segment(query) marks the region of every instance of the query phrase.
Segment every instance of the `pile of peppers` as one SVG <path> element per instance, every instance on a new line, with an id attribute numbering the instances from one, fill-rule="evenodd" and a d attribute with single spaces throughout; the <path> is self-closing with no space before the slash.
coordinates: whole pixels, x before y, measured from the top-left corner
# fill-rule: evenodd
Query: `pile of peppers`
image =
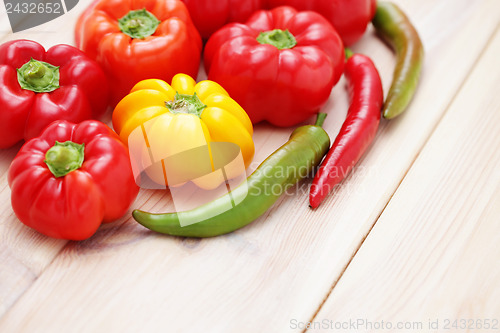
<path id="1" fill-rule="evenodd" d="M 22 40 L 0 44 L 0 144 L 0 148 L 8 148 L 23 140 L 27 141 L 13 160 L 8 176 L 14 213 L 22 223 L 50 237 L 79 240 L 91 237 L 102 223 L 114 221 L 127 213 L 137 196 L 142 178 L 172 189 L 190 182 L 205 190 L 227 187 L 226 194 L 193 209 L 176 213 L 154 214 L 134 209 L 132 216 L 140 224 L 156 232 L 183 237 L 213 237 L 240 229 L 266 212 L 289 188 L 314 173 L 309 199 L 310 208 L 317 208 L 334 188 L 350 173 L 375 140 L 381 118 L 390 119 L 402 114 L 407 108 L 417 88 L 424 57 L 423 46 L 416 30 L 401 9 L 392 3 L 373 0 L 249 0 L 229 0 L 214 2 L 203 0 L 96 0 L 85 10 L 76 23 L 75 38 L 77 48 L 67 45 L 58 45 L 46 51 L 37 42 Z M 228 143 L 238 150 L 242 168 L 248 168 L 254 156 L 253 125 L 264 121 L 279 127 L 297 126 L 287 142 L 266 159 L 239 187 L 232 188 L 227 181 L 240 175 L 234 169 L 218 166 L 215 143 Z M 380 77 L 374 63 L 365 55 L 352 53 L 347 47 L 361 38 L 371 21 L 378 34 L 395 50 L 397 59 L 392 84 L 385 100 Z M 327 114 L 319 113 L 342 74 L 346 77 L 351 102 L 343 125 L 330 148 L 330 138 L 322 127 Z M 174 164 L 175 173 L 185 175 L 175 181 L 166 170 L 166 158 L 201 149 L 206 162 Z M 109 108 L 113 109 L 112 129 L 98 120 Z M 195 82 L 202 59 L 209 79 Z M 142 147 L 139 157 L 130 155 L 135 146 Z M 160 154 L 162 163 L 151 164 L 152 156 Z M 317 118 L 314 125 L 302 124 L 315 114 Z"/>

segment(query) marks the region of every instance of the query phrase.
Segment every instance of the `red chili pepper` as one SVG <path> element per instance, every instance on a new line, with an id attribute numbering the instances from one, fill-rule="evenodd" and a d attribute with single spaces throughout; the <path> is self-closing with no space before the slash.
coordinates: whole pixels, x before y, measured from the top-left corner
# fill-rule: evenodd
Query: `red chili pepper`
<path id="1" fill-rule="evenodd" d="M 329 98 L 332 88 L 342 75 L 344 63 L 344 48 L 340 37 L 328 21 L 319 14 L 311 11 L 299 12 L 291 7 L 284 6 L 268 11 L 257 11 L 245 24 L 231 23 L 214 33 L 206 45 L 204 57 L 209 79 L 222 85 L 228 92 L 246 111 L 254 124 L 266 120 L 277 126 L 286 127 L 295 125 L 316 114 Z"/>
<path id="2" fill-rule="evenodd" d="M 11 201 L 14 212 L 22 223 L 50 237 L 74 240 L 86 239 L 94 234 L 102 222 L 110 222 L 124 215 L 137 196 L 139 189 L 135 182 L 127 149 L 116 134 L 106 125 L 97 121 L 85 121 L 77 125 L 66 121 L 56 121 L 47 127 L 40 136 L 25 143 L 11 164 L 8 174 L 8 182 L 11 189 Z"/>
<path id="3" fill-rule="evenodd" d="M 80 122 L 87 119 L 98 118 L 106 111 L 109 99 L 109 89 L 106 77 L 102 69 L 82 52 L 76 48 L 68 45 L 55 45 L 46 52 L 42 45 L 30 40 L 15 40 L 0 45 L 0 148 L 9 148 L 22 139 L 27 140 L 39 135 L 44 128 L 55 120 L 61 119 L 76 122 Z"/>
<path id="4" fill-rule="evenodd" d="M 345 74 L 349 84 L 351 102 L 346 119 L 336 139 L 320 167 L 313 181 L 310 192 L 310 207 L 317 208 L 335 185 L 348 175 L 370 145 L 375 137 L 381 117 L 381 110 L 383 103 L 383 89 L 379 74 L 373 62 L 366 56 L 359 54 L 354 54 L 347 61 L 345 67 Z"/>

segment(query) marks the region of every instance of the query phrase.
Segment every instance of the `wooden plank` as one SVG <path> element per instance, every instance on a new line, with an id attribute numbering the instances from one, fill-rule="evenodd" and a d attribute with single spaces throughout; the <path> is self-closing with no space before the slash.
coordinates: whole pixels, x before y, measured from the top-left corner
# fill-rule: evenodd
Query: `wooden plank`
<path id="1" fill-rule="evenodd" d="M 432 331 L 445 331 L 447 321 L 452 331 L 479 330 L 478 322 L 485 326 L 484 319 L 497 320 L 496 328 L 483 331 L 498 331 L 500 327 L 500 292 L 498 285 L 500 274 L 500 146 L 500 115 L 498 111 L 500 96 L 497 91 L 500 84 L 500 29 L 465 85 L 366 240 L 314 321 L 333 320 L 341 323 L 360 319 L 375 323 L 423 323 L 421 331 L 429 331 L 429 318 L 434 326 Z M 458 320 L 458 330 L 453 328 L 454 320 Z M 367 328 L 359 325 L 360 332 Z"/>
<path id="2" fill-rule="evenodd" d="M 307 193 L 285 197 L 265 216 L 248 227 L 230 235 L 209 240 L 195 241 L 154 235 L 127 219 L 102 228 L 96 236 L 85 242 L 71 243 L 60 253 L 51 241 L 42 237 L 42 250 L 33 246 L 33 236 L 10 217 L 0 227 L 5 247 L 21 259 L 15 262 L 31 269 L 30 261 L 37 253 L 53 251 L 37 263 L 40 269 L 28 283 L 10 293 L 7 289 L 15 284 L 12 280 L 1 280 L 0 288 L 13 299 L 19 299 L 0 321 L 0 330 L 91 330 L 111 328 L 123 330 L 169 328 L 173 331 L 180 331 L 212 328 L 217 331 L 258 331 L 278 331 L 287 329 L 291 318 L 310 319 L 380 213 L 435 126 L 486 43 L 500 16 L 497 4 L 493 1 L 441 1 L 447 6 L 436 6 L 435 1 L 398 1 L 414 20 L 422 34 L 429 54 L 420 91 L 409 112 L 398 120 L 383 124 L 377 141 L 359 169 L 317 212 L 307 209 Z M 369 33 L 354 49 L 374 56 L 387 89 L 393 66 L 393 55 Z M 258 150 L 254 166 L 285 140 L 291 129 L 277 129 L 262 125 L 257 127 L 255 137 Z M 333 135 L 337 132 L 347 105 L 343 85 L 334 88 L 333 97 L 326 108 L 331 113 L 325 127 Z M 135 206 L 148 210 L 171 210 L 171 203 L 160 194 L 143 191 Z M 3 202 L 7 202 L 9 193 L 7 188 L 0 196 Z M 306 181 L 296 190 L 307 192 L 308 186 Z M 6 207 L 3 213 L 11 216 L 12 212 Z M 443 27 L 445 32 L 435 32 Z"/>

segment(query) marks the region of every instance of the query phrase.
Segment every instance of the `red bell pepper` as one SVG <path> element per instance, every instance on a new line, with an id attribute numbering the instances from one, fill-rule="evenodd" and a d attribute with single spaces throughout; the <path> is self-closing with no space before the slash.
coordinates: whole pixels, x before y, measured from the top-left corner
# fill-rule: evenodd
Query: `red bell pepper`
<path id="1" fill-rule="evenodd" d="M 270 8 L 285 5 L 291 6 L 299 10 L 312 10 L 321 14 L 331 22 L 341 37 L 345 45 L 350 45 L 359 40 L 364 33 L 367 26 L 375 15 L 376 7 L 376 0 L 267 0 Z"/>
<path id="2" fill-rule="evenodd" d="M 145 79 L 155 78 L 170 82 L 174 75 L 181 72 L 196 78 L 199 68 L 202 45 L 201 39 L 190 17 L 186 7 L 180 0 L 136 0 L 132 1 L 114 0 L 97 0 L 82 14 L 77 23 L 75 33 L 76 45 L 102 66 L 109 78 L 111 85 L 113 107 L 120 100 L 129 93 L 130 89 L 138 82 Z"/>
<path id="3" fill-rule="evenodd" d="M 80 122 L 87 119 L 98 118 L 105 112 L 109 101 L 109 88 L 105 74 L 97 64 L 78 49 L 68 45 L 56 45 L 47 51 L 38 43 L 27 40 L 15 40 L 0 45 L 0 148 L 9 148 L 21 140 L 27 140 L 40 134 L 43 129 L 53 121 L 60 119 L 76 122 Z"/>
<path id="4" fill-rule="evenodd" d="M 269 11 L 258 11 L 244 24 L 234 23 L 227 25 L 212 35 L 205 48 L 205 66 L 208 72 L 208 78 L 221 84 L 228 92 L 247 112 L 254 124 L 265 119 L 275 125 L 284 127 L 298 124 L 318 112 L 327 100 L 335 83 L 339 80 L 343 70 L 344 60 L 344 51 L 341 39 L 329 22 L 319 14 L 311 11 L 299 12 L 290 7 L 279 7 Z"/>
<path id="5" fill-rule="evenodd" d="M 107 126 L 101 122 L 89 120 L 77 125 L 66 121 L 57 121 L 48 126 L 40 136 L 25 143 L 11 164 L 8 174 L 8 182 L 11 189 L 11 199 L 13 210 L 22 223 L 50 237 L 74 240 L 83 240 L 94 234 L 102 222 L 110 222 L 124 215 L 138 194 L 139 189 L 135 182 L 127 149 L 116 134 Z"/>
<path id="6" fill-rule="evenodd" d="M 203 39 L 207 39 L 216 31 L 226 24 L 233 22 L 245 22 L 254 12 L 263 8 L 264 0 L 219 0 L 215 1 L 199 0 L 182 0 L 186 5 L 193 21 L 196 27 L 200 33 Z"/>

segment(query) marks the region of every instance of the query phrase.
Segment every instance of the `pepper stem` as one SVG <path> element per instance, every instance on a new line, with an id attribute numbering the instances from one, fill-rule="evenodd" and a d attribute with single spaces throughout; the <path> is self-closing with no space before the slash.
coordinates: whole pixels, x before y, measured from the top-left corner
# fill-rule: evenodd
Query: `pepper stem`
<path id="1" fill-rule="evenodd" d="M 57 67 L 45 62 L 35 60 L 32 58 L 29 62 L 25 63 L 21 68 L 17 69 L 17 73 L 18 81 L 22 89 L 28 90 L 39 93 L 46 92 L 51 92 L 59 88 L 59 81 L 60 77 L 59 72 L 59 67 Z"/>
<path id="2" fill-rule="evenodd" d="M 322 127 L 327 116 L 327 114 L 325 113 L 319 113 L 318 112 L 316 121 L 315 126 Z"/>
<path id="3" fill-rule="evenodd" d="M 143 39 L 150 36 L 154 34 L 157 28 L 161 22 L 151 13 L 145 9 L 131 11 L 123 17 L 118 21 L 120 30 L 125 34 L 135 39 Z"/>
<path id="4" fill-rule="evenodd" d="M 297 43 L 295 37 L 287 30 L 276 29 L 269 31 L 261 32 L 257 38 L 257 41 L 261 44 L 267 44 L 272 45 L 279 49 L 290 49 L 294 47 Z"/>
<path id="5" fill-rule="evenodd" d="M 348 48 L 345 48 L 345 57 L 347 61 L 354 53 Z"/>
<path id="6" fill-rule="evenodd" d="M 54 146 L 47 151 L 45 157 L 45 162 L 49 169 L 56 178 L 64 176 L 73 171 L 78 169 L 82 166 L 84 159 L 84 144 L 79 144 L 69 141 L 62 143 L 56 141 Z"/>
<path id="7" fill-rule="evenodd" d="M 202 112 L 207 106 L 201 102 L 199 98 L 196 93 L 189 95 L 176 93 L 174 100 L 165 103 L 166 107 L 173 113 L 182 113 L 193 114 L 200 117 Z"/>

